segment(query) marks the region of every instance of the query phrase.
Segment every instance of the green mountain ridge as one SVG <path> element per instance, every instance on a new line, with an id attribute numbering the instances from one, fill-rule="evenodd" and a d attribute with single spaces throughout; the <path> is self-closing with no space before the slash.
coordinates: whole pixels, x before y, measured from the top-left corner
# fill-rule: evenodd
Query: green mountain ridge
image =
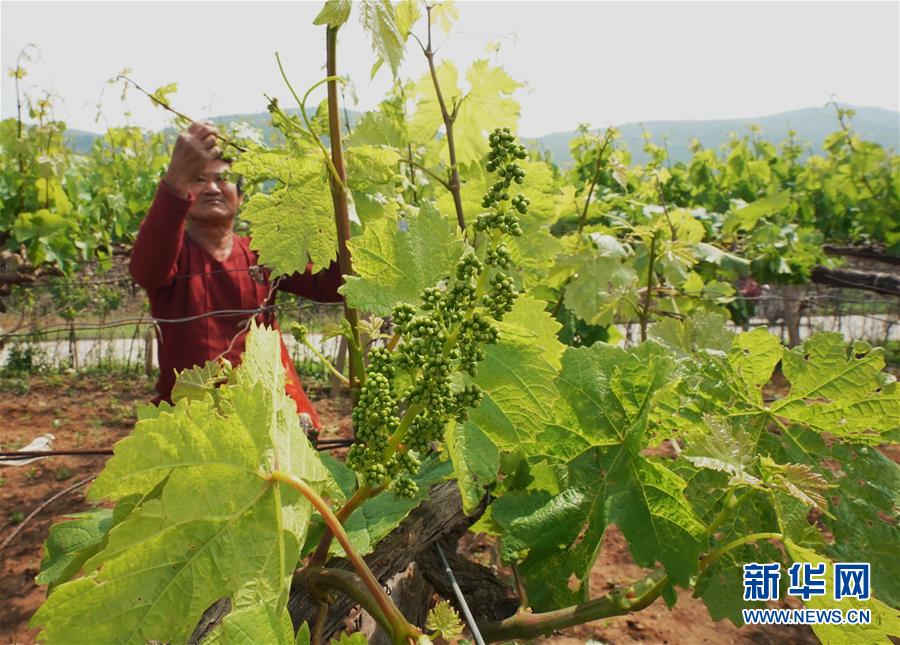
<path id="1" fill-rule="evenodd" d="M 647 157 L 642 148 L 644 131 L 650 132 L 654 144 L 668 147 L 671 162 L 688 161 L 691 157 L 689 142 L 696 137 L 704 147 L 719 147 L 733 133 L 743 137 L 753 125 L 760 127 L 760 138 L 776 144 L 787 138 L 789 130 L 794 130 L 798 140 L 808 145 L 810 153 L 819 153 L 825 138 L 840 127 L 833 106 L 793 110 L 760 117 L 705 120 L 663 120 L 627 123 L 614 126 L 622 133 L 618 145 L 630 151 L 633 163 L 644 163 Z M 857 111 L 850 125 L 863 139 L 872 141 L 897 152 L 900 147 L 900 113 L 878 107 L 858 107 L 843 105 Z M 540 137 L 522 137 L 527 144 L 547 151 L 555 163 L 562 167 L 571 166 L 572 160 L 568 143 L 579 134 L 574 130 L 547 134 Z M 272 141 L 277 132 L 269 125 L 269 112 L 226 115 L 211 118 L 214 123 L 226 125 L 242 122 L 261 131 L 266 142 Z M 68 130 L 65 137 L 76 152 L 85 153 L 99 134 L 78 130 Z M 347 109 L 346 119 L 352 127 L 364 113 Z"/>

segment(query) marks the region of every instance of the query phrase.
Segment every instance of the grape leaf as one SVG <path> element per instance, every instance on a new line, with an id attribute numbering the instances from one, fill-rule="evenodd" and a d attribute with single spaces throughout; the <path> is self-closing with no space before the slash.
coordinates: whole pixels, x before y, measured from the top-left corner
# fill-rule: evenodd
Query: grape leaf
<path id="1" fill-rule="evenodd" d="M 555 419 L 555 402 L 558 396 L 554 382 L 560 368 L 560 359 L 565 347 L 555 338 L 560 325 L 545 312 L 543 303 L 526 296 L 518 299 L 512 311 L 497 325 L 501 333 L 501 343 L 485 347 L 486 358 L 479 366 L 474 381 L 484 393 L 483 402 L 469 414 L 470 422 L 475 425 L 502 451 L 540 452 L 543 448 L 535 443 L 540 432 Z"/>
<path id="2" fill-rule="evenodd" d="M 382 110 L 365 112 L 354 127 L 346 142 L 351 146 L 378 145 L 390 146 L 398 149 L 404 146 L 407 139 L 406 126 L 401 114 L 387 113 Z"/>
<path id="3" fill-rule="evenodd" d="M 635 561 L 645 567 L 661 561 L 674 584 L 685 584 L 696 569 L 696 557 L 700 551 L 703 526 L 684 496 L 685 481 L 667 467 L 644 458 L 640 453 L 646 444 L 649 415 L 654 399 L 671 384 L 674 364 L 663 347 L 651 341 L 628 352 L 598 342 L 589 348 L 566 349 L 557 386 L 569 412 L 560 418 L 578 426 L 572 429 L 588 449 L 570 460 L 571 446 L 559 446 L 544 439 L 540 443 L 543 454 L 562 460 L 569 475 L 559 479 L 564 488 L 557 494 L 510 491 L 492 504 L 491 522 L 503 528 L 504 552 L 508 559 L 522 559 L 520 571 L 525 577 L 530 602 L 539 610 L 583 600 L 587 592 L 586 581 L 608 522 L 617 524 L 627 536 Z M 574 592 L 569 585 L 571 575 L 580 581 Z"/>
<path id="4" fill-rule="evenodd" d="M 826 431 L 844 439 L 875 444 L 883 442 L 883 433 L 900 426 L 900 395 L 895 381 L 886 378 L 880 373 L 884 366 L 884 349 L 874 348 L 861 341 L 847 344 L 841 333 L 822 333 L 814 334 L 802 346 L 784 353 L 783 373 L 792 386 L 789 395 L 771 405 L 772 413 L 803 424 L 819 431 Z"/>
<path id="5" fill-rule="evenodd" d="M 111 642 L 186 641 L 204 610 L 221 597 L 232 597 L 234 606 L 284 602 L 310 515 L 310 504 L 293 490 L 270 482 L 268 472 L 282 466 L 324 493 L 331 479 L 300 429 L 293 401 L 285 394 L 279 332 L 253 326 L 249 335 L 244 364 L 234 371 L 234 380 L 220 389 L 218 400 L 183 401 L 154 417 L 139 421 L 134 432 L 115 446 L 115 453 L 90 490 L 90 497 L 120 499 L 137 493 L 146 497 L 123 521 L 111 530 L 105 547 L 84 564 L 85 577 L 59 585 L 31 621 L 42 628 L 41 638 L 50 641 Z M 276 375 L 268 382 L 258 379 L 263 374 Z M 147 495 L 156 488 L 159 496 Z"/>
<path id="6" fill-rule="evenodd" d="M 259 153 L 243 153 L 241 160 L 235 163 L 233 169 L 254 179 L 277 179 L 283 186 L 271 194 L 255 193 L 241 211 L 240 217 L 250 223 L 252 239 L 251 247 L 259 253 L 260 262 L 273 269 L 273 276 L 305 272 L 308 260 L 313 262 L 313 272 L 326 268 L 336 257 L 337 235 L 333 217 L 333 206 L 326 168 L 319 155 L 298 158 L 286 153 L 265 152 Z"/>
<path id="7" fill-rule="evenodd" d="M 388 315 L 395 304 L 402 302 L 416 304 L 422 290 L 451 274 L 455 263 L 464 250 L 455 223 L 424 205 L 417 214 L 404 219 L 389 216 L 369 223 L 361 236 L 357 236 L 348 241 L 357 276 L 348 276 L 340 290 L 351 306 L 380 315 Z"/>
<path id="8" fill-rule="evenodd" d="M 470 89 L 465 93 L 460 89 L 457 69 L 452 62 L 446 61 L 436 67 L 436 75 L 448 112 L 459 106 L 453 128 L 457 161 L 463 165 L 482 160 L 488 152 L 489 147 L 485 134 L 502 125 L 514 130 L 519 118 L 519 104 L 510 96 L 522 85 L 513 79 L 500 67 L 491 67 L 486 59 L 474 61 L 466 76 Z M 430 142 L 437 134 L 444 124 L 440 107 L 430 74 L 425 74 L 415 85 L 416 109 L 410 123 L 410 135 L 413 140 L 423 143 Z M 445 145 L 440 154 L 445 163 L 449 163 L 449 154 Z"/>
<path id="9" fill-rule="evenodd" d="M 41 562 L 41 572 L 35 579 L 38 584 L 47 584 L 52 586 L 58 582 L 67 580 L 76 574 L 86 560 L 95 553 L 95 549 L 101 545 L 113 521 L 113 510 L 104 508 L 99 508 L 92 511 L 70 515 L 67 519 L 52 526 L 44 547 L 44 556 Z"/>
<path id="10" fill-rule="evenodd" d="M 223 365 L 215 361 L 208 361 L 202 366 L 196 366 L 183 370 L 177 374 L 176 381 L 172 389 L 171 398 L 175 403 L 184 398 L 195 400 L 201 400 L 219 384 L 227 381 L 227 374 Z"/>
<path id="11" fill-rule="evenodd" d="M 895 607 L 900 606 L 900 577 L 896 576 L 897 554 L 896 546 L 900 543 L 900 513 L 897 508 L 897 492 L 900 488 L 900 467 L 875 448 L 835 444 L 830 448 L 828 456 L 839 463 L 841 470 L 836 481 L 840 497 L 834 498 L 830 508 L 831 516 L 822 518 L 833 534 L 834 540 L 827 552 L 840 561 L 863 561 L 871 563 L 873 584 L 876 594 L 885 602 Z"/>
<path id="12" fill-rule="evenodd" d="M 347 21 L 351 12 L 352 4 L 352 0 L 327 0 L 320 13 L 314 18 L 313 25 L 328 25 L 332 27 L 339 27 Z"/>
<path id="13" fill-rule="evenodd" d="M 700 351 L 692 356 L 693 376 L 687 380 L 688 386 L 683 391 L 685 409 L 714 415 L 731 423 L 745 424 L 754 418 L 759 420 L 753 437 L 757 437 L 767 420 L 783 426 L 794 424 L 858 443 L 882 444 L 888 434 L 900 425 L 900 391 L 894 378 L 881 372 L 884 363 L 883 350 L 858 342 L 850 344 L 840 334 L 821 332 L 813 335 L 799 347 L 785 352 L 779 340 L 762 328 L 736 335 L 726 360 L 714 352 Z M 763 386 L 768 383 L 778 362 L 791 389 L 767 405 L 763 399 Z"/>
<path id="14" fill-rule="evenodd" d="M 753 443 L 745 434 L 739 431 L 734 432 L 724 423 L 713 417 L 706 417 L 706 425 L 709 431 L 690 443 L 683 453 L 684 458 L 699 468 L 707 468 L 724 472 L 730 475 L 729 486 L 742 485 L 760 486 L 762 482 L 759 477 L 749 472 L 755 464 L 756 460 L 752 451 Z"/>
<path id="15" fill-rule="evenodd" d="M 407 34 L 402 33 L 397 21 L 398 17 L 393 6 L 389 0 L 363 0 L 360 5 L 360 17 L 363 27 L 369 34 L 372 40 L 372 48 L 376 55 L 376 61 L 370 73 L 373 78 L 382 64 L 387 62 L 395 78 L 404 54 L 405 42 L 410 24 L 404 24 Z"/>
<path id="16" fill-rule="evenodd" d="M 348 183 L 358 215 L 363 224 L 374 218 L 382 217 L 387 213 L 396 214 L 399 205 L 394 198 L 394 182 L 397 178 L 399 155 L 396 149 L 384 146 L 365 145 L 348 147 L 346 151 Z"/>
<path id="17" fill-rule="evenodd" d="M 235 608 L 225 616 L 221 624 L 203 641 L 204 645 L 254 645 L 261 643 L 276 645 L 294 645 L 295 641 L 293 626 L 287 609 L 283 608 L 277 613 L 274 606 L 265 604 L 249 604 L 245 606 Z"/>
<path id="18" fill-rule="evenodd" d="M 629 261 L 630 249 L 615 240 L 575 255 L 561 256 L 558 261 L 558 267 L 567 271 L 573 276 L 566 288 L 563 304 L 586 323 L 597 325 L 610 325 L 617 314 L 632 315 L 638 308 L 636 288 L 639 277 Z"/>
<path id="19" fill-rule="evenodd" d="M 861 601 L 855 598 L 844 598 L 838 602 L 830 592 L 823 595 L 814 595 L 804 602 L 806 607 L 812 609 L 838 609 L 845 612 L 851 609 L 867 609 L 871 611 L 871 624 L 854 624 L 816 624 L 811 627 L 823 645 L 843 645 L 847 643 L 888 644 L 893 642 L 890 637 L 900 636 L 900 621 L 895 610 L 873 597 L 866 601 Z M 826 569 L 824 579 L 829 582 L 834 580 L 833 563 L 812 550 L 800 546 L 788 539 L 784 543 L 793 562 L 810 563 L 817 566 L 823 562 Z"/>
<path id="20" fill-rule="evenodd" d="M 470 421 L 462 424 L 451 423 L 445 432 L 444 446 L 450 457 L 462 499 L 464 512 L 470 513 L 479 505 L 484 494 L 485 487 L 495 481 L 498 472 L 500 455 L 497 447 L 481 429 Z"/>
<path id="21" fill-rule="evenodd" d="M 709 349 L 723 352 L 727 352 L 732 346 L 735 334 L 726 327 L 724 315 L 700 311 L 693 313 L 681 322 L 672 318 L 666 318 L 650 326 L 648 335 L 665 345 L 682 359 L 688 357 L 703 349 Z"/>
<path id="22" fill-rule="evenodd" d="M 775 194 L 761 198 L 734 211 L 726 220 L 723 227 L 724 233 L 734 233 L 740 230 L 751 230 L 761 218 L 767 217 L 785 209 L 791 201 L 791 193 L 788 189 Z"/>

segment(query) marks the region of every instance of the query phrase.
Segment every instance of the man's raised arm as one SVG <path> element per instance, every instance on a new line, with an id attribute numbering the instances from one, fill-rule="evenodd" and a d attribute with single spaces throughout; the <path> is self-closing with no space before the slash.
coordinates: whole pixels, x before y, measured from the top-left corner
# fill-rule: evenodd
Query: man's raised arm
<path id="1" fill-rule="evenodd" d="M 187 214 L 194 200 L 190 190 L 191 182 L 204 173 L 207 163 L 222 154 L 216 143 L 216 128 L 210 123 L 192 123 L 188 130 L 180 135 L 176 141 L 168 168 L 158 188 L 152 205 L 141 226 L 133 246 L 129 267 L 130 274 L 138 284 L 148 290 L 160 288 L 168 284 L 175 275 L 177 259 L 181 249 Z"/>
<path id="2" fill-rule="evenodd" d="M 342 277 L 338 261 L 333 261 L 329 267 L 317 273 L 312 273 L 312 263 L 308 264 L 305 273 L 295 273 L 282 279 L 279 285 L 278 289 L 318 302 L 343 302 L 343 296 L 336 291 L 342 285 Z"/>

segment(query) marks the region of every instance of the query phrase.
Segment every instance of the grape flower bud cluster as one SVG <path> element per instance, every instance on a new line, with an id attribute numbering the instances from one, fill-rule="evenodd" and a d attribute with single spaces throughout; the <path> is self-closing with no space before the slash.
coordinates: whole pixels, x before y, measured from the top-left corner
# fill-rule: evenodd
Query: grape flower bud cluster
<path id="1" fill-rule="evenodd" d="M 485 357 L 483 346 L 500 342 L 500 332 L 496 325 L 512 309 L 518 295 L 510 270 L 512 254 L 502 240 L 504 235 L 522 235 L 518 214 L 526 214 L 529 202 L 520 192 L 510 200 L 508 191 L 513 183 L 522 184 L 526 173 L 516 162 L 528 154 L 506 127 L 492 132 L 486 169 L 500 178 L 485 193 L 482 206 L 488 210 L 476 218 L 474 225 L 478 239 L 460 257 L 452 275 L 421 292 L 418 304 L 400 303 L 392 310 L 392 319 L 401 341 L 393 352 L 383 347 L 370 351 L 368 367 L 352 417 L 357 441 L 348 452 L 347 463 L 358 475 L 362 483 L 373 488 L 391 483 L 396 495 L 413 498 L 419 489 L 414 479 L 420 465 L 419 458 L 431 451 L 435 443 L 441 441 L 448 421 L 465 422 L 469 410 L 480 404 L 483 394 L 474 383 L 462 384 L 462 372 L 474 378 L 479 364 Z"/>

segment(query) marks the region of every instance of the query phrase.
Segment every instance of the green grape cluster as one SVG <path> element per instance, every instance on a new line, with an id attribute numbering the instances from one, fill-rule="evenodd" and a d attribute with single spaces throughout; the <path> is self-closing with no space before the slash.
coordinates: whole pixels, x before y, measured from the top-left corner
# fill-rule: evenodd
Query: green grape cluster
<path id="1" fill-rule="evenodd" d="M 530 205 L 530 201 L 523 193 L 519 193 L 514 197 L 512 198 L 511 205 L 521 214 L 527 213 L 528 207 Z"/>
<path id="2" fill-rule="evenodd" d="M 508 248 L 505 244 L 501 243 L 495 247 L 488 250 L 485 259 L 485 264 L 503 269 L 509 268 L 512 259 Z"/>
<path id="3" fill-rule="evenodd" d="M 383 462 L 382 455 L 387 448 L 390 435 L 396 430 L 399 423 L 399 408 L 392 387 L 392 382 L 397 372 L 390 353 L 385 348 L 376 348 L 369 354 L 369 366 L 366 379 L 360 390 L 359 399 L 352 413 L 352 418 L 356 438 L 356 442 L 350 449 L 347 456 L 347 464 L 362 475 L 366 484 L 373 487 L 381 485 L 389 475 L 388 469 Z"/>
<path id="4" fill-rule="evenodd" d="M 524 147 L 516 143 L 508 128 L 496 129 L 490 136 L 491 149 L 486 168 L 500 177 L 485 195 L 483 204 L 489 211 L 476 218 L 474 229 L 486 239 L 477 241 L 459 259 L 453 271 L 437 285 L 423 289 L 416 304 L 400 303 L 392 309 L 392 318 L 398 338 L 392 343 L 393 351 L 381 348 L 370 351 L 366 376 L 353 417 L 357 441 L 348 454 L 347 462 L 367 485 L 375 487 L 390 482 L 396 495 L 413 497 L 419 488 L 413 479 L 420 467 L 419 457 L 430 452 L 436 442 L 441 442 L 448 421 L 465 422 L 469 410 L 480 404 L 483 394 L 475 384 L 455 385 L 454 374 L 466 373 L 475 377 L 479 363 L 487 357 L 483 347 L 500 342 L 498 323 L 512 308 L 518 294 L 510 274 L 511 252 L 501 239 L 503 235 L 522 235 L 517 213 L 527 213 L 528 201 L 520 192 L 510 201 L 507 191 L 513 182 L 522 183 L 525 173 L 515 160 L 527 157 Z"/>
<path id="5" fill-rule="evenodd" d="M 492 291 L 482 297 L 482 304 L 491 311 L 495 318 L 501 318 L 505 312 L 511 311 L 518 295 L 513 281 L 510 277 L 497 274 L 491 280 Z"/>

